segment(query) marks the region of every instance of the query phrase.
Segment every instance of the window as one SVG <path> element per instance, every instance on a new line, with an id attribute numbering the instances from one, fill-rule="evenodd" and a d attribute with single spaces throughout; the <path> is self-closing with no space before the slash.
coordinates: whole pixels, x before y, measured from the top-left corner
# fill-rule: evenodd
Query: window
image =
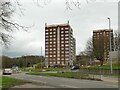
<path id="1" fill-rule="evenodd" d="M 70 56 L 66 54 L 65 56 L 68 57 Z"/>
<path id="2" fill-rule="evenodd" d="M 48 39 L 45 39 L 45 41 L 48 41 Z"/>
<path id="3" fill-rule="evenodd" d="M 49 52 L 45 52 L 46 56 L 48 53 Z"/>
<path id="4" fill-rule="evenodd" d="M 56 60 L 56 58 L 53 58 L 53 60 Z"/>
<path id="5" fill-rule="evenodd" d="M 60 61 L 57 61 L 58 64 L 60 64 Z"/>
<path id="6" fill-rule="evenodd" d="M 52 54 L 52 52 L 49 53 Z"/>
<path id="7" fill-rule="evenodd" d="M 49 49 L 52 50 L 52 48 Z"/>
<path id="8" fill-rule="evenodd" d="M 64 51 L 60 52 L 63 53 L 64 53 Z"/>
<path id="9" fill-rule="evenodd" d="M 69 36 L 69 34 L 65 34 L 65 36 Z"/>
<path id="10" fill-rule="evenodd" d="M 61 41 L 61 43 L 64 43 L 64 41 Z"/>
<path id="11" fill-rule="evenodd" d="M 44 36 L 47 38 L 48 38 L 48 36 Z"/>
<path id="12" fill-rule="evenodd" d="M 56 54 L 55 50 L 54 52 L 53 50 L 53 54 Z"/>
<path id="13" fill-rule="evenodd" d="M 53 35 L 53 37 L 56 37 L 56 35 Z"/>
<path id="14" fill-rule="evenodd" d="M 67 54 L 70 52 L 68 51 L 64 52 Z"/>
<path id="15" fill-rule="evenodd" d="M 49 33 L 52 34 L 52 32 Z"/>
<path id="16" fill-rule="evenodd" d="M 70 31 L 65 31 L 65 33 L 68 33 Z"/>
<path id="17" fill-rule="evenodd" d="M 64 34 L 61 34 L 61 36 L 64 36 Z"/>
<path id="18" fill-rule="evenodd" d="M 53 34 L 56 34 L 56 32 L 53 32 Z"/>
<path id="19" fill-rule="evenodd" d="M 44 49 L 47 51 L 48 51 L 48 48 Z"/>
<path id="20" fill-rule="evenodd" d="M 49 36 L 52 37 L 52 35 Z"/>
<path id="21" fill-rule="evenodd" d="M 52 41 L 52 38 L 50 38 L 50 41 Z"/>
<path id="22" fill-rule="evenodd" d="M 48 35 L 48 31 L 47 33 L 44 34 Z"/>
<path id="23" fill-rule="evenodd" d="M 53 55 L 53 57 L 56 57 L 56 55 Z"/>
<path id="24" fill-rule="evenodd" d="M 70 38 L 66 37 L 65 40 L 68 40 Z"/>
<path id="25" fill-rule="evenodd" d="M 53 44 L 56 44 L 56 42 L 53 42 Z"/>
<path id="26" fill-rule="evenodd" d="M 55 31 L 56 31 L 56 28 L 52 29 Z"/>
<path id="27" fill-rule="evenodd" d="M 52 31 L 52 29 L 49 30 Z"/>
<path id="28" fill-rule="evenodd" d="M 48 42 L 44 42 L 47 44 L 48 44 Z"/>
<path id="29" fill-rule="evenodd" d="M 65 30 L 69 29 L 70 28 L 66 27 Z"/>
<path id="30" fill-rule="evenodd" d="M 49 43 L 52 44 L 52 42 Z"/>
<path id="31" fill-rule="evenodd" d="M 61 33 L 64 33 L 64 31 L 61 31 Z"/>
<path id="32" fill-rule="evenodd" d="M 65 41 L 65 43 L 69 43 L 69 41 Z"/>
<path id="33" fill-rule="evenodd" d="M 62 65 L 64 65 L 64 62 L 62 62 Z"/>
<path id="34" fill-rule="evenodd" d="M 59 53 L 57 56 L 60 57 Z"/>
<path id="35" fill-rule="evenodd" d="M 61 50 L 64 50 L 64 48 L 61 48 Z"/>
<path id="36" fill-rule="evenodd" d="M 69 58 L 66 58 L 66 60 L 69 60 Z"/>
<path id="37" fill-rule="evenodd" d="M 56 47 L 56 45 L 53 45 L 53 47 Z"/>
<path id="38" fill-rule="evenodd" d="M 65 44 L 61 44 L 62 48 L 64 45 Z"/>
<path id="39" fill-rule="evenodd" d="M 65 48 L 65 50 L 69 50 L 69 48 Z"/>
<path id="40" fill-rule="evenodd" d="M 48 57 L 48 55 L 45 56 Z"/>
<path id="41" fill-rule="evenodd" d="M 52 55 L 49 56 L 52 57 Z"/>
<path id="42" fill-rule="evenodd" d="M 53 48 L 53 50 L 56 50 L 56 48 Z"/>
<path id="43" fill-rule="evenodd" d="M 52 47 L 52 45 L 49 46 Z"/>
<path id="44" fill-rule="evenodd" d="M 69 44 L 65 44 L 65 46 L 69 46 Z"/>
<path id="45" fill-rule="evenodd" d="M 61 40 L 64 40 L 64 38 L 61 38 Z"/>
<path id="46" fill-rule="evenodd" d="M 53 38 L 53 40 L 56 40 L 56 38 Z"/>
<path id="47" fill-rule="evenodd" d="M 48 29 L 44 30 L 47 31 L 48 31 Z"/>
<path id="48" fill-rule="evenodd" d="M 64 30 L 64 28 L 61 28 L 61 30 Z"/>

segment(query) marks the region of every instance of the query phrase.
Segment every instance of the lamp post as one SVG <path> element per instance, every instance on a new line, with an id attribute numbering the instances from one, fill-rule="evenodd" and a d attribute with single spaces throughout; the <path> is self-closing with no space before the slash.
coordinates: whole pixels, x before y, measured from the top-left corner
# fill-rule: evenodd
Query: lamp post
<path id="1" fill-rule="evenodd" d="M 111 20 L 108 16 L 107 20 L 108 18 L 109 27 L 110 33 L 109 37 L 110 41 L 110 45 L 109 56 L 110 63 L 111 73 L 111 75 L 113 71 L 112 70 L 112 59 L 110 55 L 111 50 L 112 52 L 111 41 Z"/>
<path id="2" fill-rule="evenodd" d="M 42 46 L 41 48 L 41 70 L 42 68 Z"/>

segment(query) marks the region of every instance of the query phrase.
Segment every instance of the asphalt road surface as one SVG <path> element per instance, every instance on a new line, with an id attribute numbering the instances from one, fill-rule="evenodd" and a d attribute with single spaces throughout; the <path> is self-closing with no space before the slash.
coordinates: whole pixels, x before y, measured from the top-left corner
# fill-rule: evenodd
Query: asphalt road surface
<path id="1" fill-rule="evenodd" d="M 34 75 L 28 75 L 24 73 L 18 73 L 20 74 L 15 74 L 9 75 L 7 76 L 11 77 L 27 81 L 35 83 L 41 83 L 53 86 L 57 88 L 118 88 L 118 83 L 109 82 L 99 81 L 88 80 L 74 79 L 69 78 L 55 77 L 40 76 Z"/>

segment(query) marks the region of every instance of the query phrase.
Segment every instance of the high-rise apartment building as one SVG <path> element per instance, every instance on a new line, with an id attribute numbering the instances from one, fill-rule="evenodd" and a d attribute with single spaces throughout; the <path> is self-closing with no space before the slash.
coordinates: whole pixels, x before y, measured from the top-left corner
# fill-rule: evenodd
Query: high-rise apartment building
<path id="1" fill-rule="evenodd" d="M 94 54 L 96 56 L 95 59 L 97 57 L 98 58 L 102 57 L 103 60 L 106 61 L 109 59 L 109 52 L 112 51 L 114 51 L 114 43 L 113 39 L 114 41 L 113 34 L 113 30 L 112 29 L 108 30 L 110 29 L 104 29 L 102 30 L 94 30 L 93 33 L 93 50 L 95 51 Z M 111 46 L 111 50 L 110 49 Z"/>
<path id="2" fill-rule="evenodd" d="M 75 45 L 76 47 L 75 42 L 76 44 L 75 38 L 73 38 L 73 30 L 69 24 L 69 22 L 65 24 L 51 25 L 49 25 L 45 24 L 45 54 L 46 66 L 51 66 L 49 67 L 57 65 L 62 66 L 66 66 L 73 65 L 73 62 L 75 58 L 76 51 L 75 48 L 76 50 Z"/>

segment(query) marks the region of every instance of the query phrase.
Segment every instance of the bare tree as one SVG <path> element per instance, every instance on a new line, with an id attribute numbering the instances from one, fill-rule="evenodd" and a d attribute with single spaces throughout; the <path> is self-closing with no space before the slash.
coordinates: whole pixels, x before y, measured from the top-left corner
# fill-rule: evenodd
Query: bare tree
<path id="1" fill-rule="evenodd" d="M 11 37 L 10 32 L 12 32 L 16 30 L 20 30 L 20 28 L 25 29 L 23 30 L 27 30 L 27 27 L 20 25 L 12 20 L 13 12 L 14 14 L 16 6 L 12 4 L 12 2 L 10 0 L 6 1 L 7 0 L 3 0 L 1 1 L 0 2 L 0 44 L 3 45 L 8 46 L 10 44 L 10 40 L 12 36 Z M 22 13 L 21 8 L 21 6 L 17 0 L 15 0 L 14 3 L 14 4 L 18 4 L 16 5 L 18 6 L 21 13 Z"/>
<path id="2" fill-rule="evenodd" d="M 103 65 L 104 59 L 104 42 L 106 42 L 107 42 L 108 38 L 106 37 L 106 41 L 104 39 L 105 37 L 101 36 L 100 35 L 99 39 L 95 40 L 97 39 L 93 39 L 93 49 L 94 57 L 101 62 L 101 65 Z"/>
<path id="3" fill-rule="evenodd" d="M 119 47 L 119 35 L 118 37 L 119 34 L 117 29 L 115 32 L 114 30 L 114 50 L 117 51 L 118 51 Z"/>
<path id="4" fill-rule="evenodd" d="M 90 59 L 90 64 L 92 62 L 94 58 L 93 45 L 93 39 L 91 38 L 89 38 L 86 44 L 85 52 L 87 56 L 88 55 Z"/>

